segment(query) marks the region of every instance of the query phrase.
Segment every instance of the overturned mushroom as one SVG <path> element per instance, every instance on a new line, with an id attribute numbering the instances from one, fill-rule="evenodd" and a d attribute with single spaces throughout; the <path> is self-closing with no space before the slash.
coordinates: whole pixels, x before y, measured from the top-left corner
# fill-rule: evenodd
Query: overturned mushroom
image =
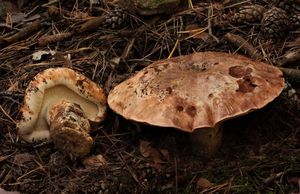
<path id="1" fill-rule="evenodd" d="M 196 143 L 198 152 L 203 156 L 208 157 L 212 156 L 217 150 L 220 144 L 222 137 L 222 121 L 248 113 L 253 110 L 261 108 L 270 102 L 280 94 L 284 86 L 284 80 L 282 76 L 282 72 L 276 67 L 259 62 L 253 61 L 243 56 L 214 52 L 203 52 L 159 61 L 155 62 L 142 70 L 134 76 L 115 87 L 110 93 L 108 97 L 108 104 L 115 112 L 130 120 L 141 122 L 156 126 L 177 128 L 183 131 L 191 133 L 191 140 Z"/>
<path id="2" fill-rule="evenodd" d="M 55 144 L 57 148 L 66 153 L 78 157 L 83 156 L 89 152 L 93 142 L 89 134 L 90 130 L 90 125 L 89 121 L 98 122 L 104 120 L 106 109 L 106 97 L 102 88 L 84 76 L 71 69 L 65 68 L 50 68 L 36 75 L 33 81 L 31 81 L 25 92 L 24 103 L 21 109 L 21 120 L 18 122 L 19 134 L 25 141 L 29 142 L 51 138 Z"/>

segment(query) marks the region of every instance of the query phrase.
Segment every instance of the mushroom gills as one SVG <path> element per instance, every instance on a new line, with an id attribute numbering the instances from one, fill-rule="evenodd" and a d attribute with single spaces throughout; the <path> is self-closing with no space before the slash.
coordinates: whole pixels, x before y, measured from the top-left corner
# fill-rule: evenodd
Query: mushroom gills
<path id="1" fill-rule="evenodd" d="M 78 72 L 68 68 L 59 67 L 61 68 L 49 68 L 37 74 L 27 87 L 25 92 L 23 105 L 20 110 L 21 114 L 20 120 L 17 122 L 18 134 L 27 142 L 41 141 L 52 139 L 58 149 L 67 154 L 77 158 L 88 154 L 92 145 L 92 139 L 89 134 L 91 129 L 90 122 L 100 122 L 104 120 L 106 116 L 106 96 L 104 90 L 97 84 Z"/>
<path id="2" fill-rule="evenodd" d="M 89 153 L 93 143 L 91 136 L 89 135 L 90 129 L 90 124 L 88 119 L 86 115 L 82 109 L 78 104 L 70 102 L 66 100 L 61 100 L 53 105 L 52 107 L 49 107 L 47 120 L 50 127 L 50 136 L 54 143 L 57 148 L 61 151 L 66 154 L 70 154 L 74 157 L 82 157 Z"/>
<path id="3" fill-rule="evenodd" d="M 194 132 L 190 134 L 190 138 L 193 145 L 193 149 L 195 153 L 196 154 L 204 158 L 211 158 L 218 150 L 221 144 L 222 138 L 223 128 L 221 124 L 214 125 L 216 126 L 210 128 L 210 127 L 198 129 L 194 131 Z"/>

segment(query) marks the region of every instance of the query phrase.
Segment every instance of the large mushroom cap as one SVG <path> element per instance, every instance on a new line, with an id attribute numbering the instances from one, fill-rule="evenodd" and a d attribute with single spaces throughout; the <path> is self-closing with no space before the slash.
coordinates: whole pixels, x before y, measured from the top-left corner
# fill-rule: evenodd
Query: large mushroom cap
<path id="1" fill-rule="evenodd" d="M 102 121 L 104 119 L 106 110 L 106 98 L 105 93 L 102 88 L 81 74 L 69 68 L 50 68 L 36 75 L 33 81 L 31 81 L 25 92 L 24 103 L 21 109 L 21 119 L 18 123 L 19 133 L 23 139 L 29 142 L 33 140 L 46 139 L 50 138 L 49 129 L 49 123 L 47 114 L 49 114 L 49 110 L 53 105 L 62 100 L 65 100 L 79 105 L 85 114 L 88 120 L 98 122 Z"/>
<path id="2" fill-rule="evenodd" d="M 142 70 L 134 76 L 115 87 L 110 93 L 108 97 L 108 105 L 117 113 L 128 119 L 157 126 L 177 128 L 189 132 L 193 132 L 196 128 L 212 127 L 221 121 L 247 113 L 252 110 L 261 108 L 270 102 L 280 94 L 284 86 L 284 80 L 282 76 L 282 72 L 276 67 L 259 62 L 253 61 L 243 56 L 237 55 L 214 52 L 203 52 L 155 62 Z"/>

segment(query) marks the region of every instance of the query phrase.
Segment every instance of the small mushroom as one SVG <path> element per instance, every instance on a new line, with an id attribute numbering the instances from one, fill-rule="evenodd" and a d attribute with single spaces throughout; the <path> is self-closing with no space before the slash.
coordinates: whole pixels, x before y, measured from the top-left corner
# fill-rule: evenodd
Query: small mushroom
<path id="1" fill-rule="evenodd" d="M 217 150 L 220 145 L 222 137 L 222 122 L 229 119 L 249 113 L 253 110 L 261 108 L 270 102 L 280 94 L 284 86 L 284 80 L 282 76 L 282 72 L 276 67 L 259 62 L 254 61 L 242 56 L 216 52 L 203 52 L 159 61 L 155 62 L 142 70 L 132 77 L 118 85 L 109 93 L 108 100 L 108 104 L 114 111 L 127 119 L 156 126 L 177 128 L 183 131 L 191 133 L 191 139 L 196 145 L 197 152 L 204 157 L 211 157 Z"/>
<path id="2" fill-rule="evenodd" d="M 50 68 L 36 75 L 34 79 L 30 82 L 25 92 L 24 102 L 21 111 L 21 118 L 17 125 L 19 134 L 25 141 L 30 142 L 47 139 L 52 139 L 57 148 L 66 153 L 76 157 L 82 157 L 88 153 L 93 143 L 92 139 L 89 133 L 91 129 L 89 121 L 98 122 L 104 120 L 107 107 L 105 93 L 101 87 L 84 76 L 68 68 Z"/>

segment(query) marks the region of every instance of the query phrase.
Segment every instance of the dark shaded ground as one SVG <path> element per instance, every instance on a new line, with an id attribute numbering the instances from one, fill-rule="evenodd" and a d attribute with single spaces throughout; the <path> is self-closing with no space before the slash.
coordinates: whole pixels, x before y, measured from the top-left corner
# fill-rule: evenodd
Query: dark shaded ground
<path id="1" fill-rule="evenodd" d="M 298 50 L 300 45 L 298 38 L 299 31 L 296 25 L 282 38 L 271 41 L 261 34 L 261 23 L 248 24 L 250 23 L 236 24 L 225 20 L 223 16 L 232 12 L 237 12 L 238 8 L 245 4 L 255 3 L 255 1 L 243 2 L 228 1 L 224 6 L 218 5 L 211 20 L 207 16 L 210 5 L 194 2 L 194 9 L 180 10 L 173 15 L 165 15 L 153 17 L 142 17 L 133 13 L 127 17 L 127 23 L 117 29 L 110 29 L 108 23 L 106 27 L 100 26 L 93 30 L 79 33 L 77 29 L 92 16 L 100 16 L 112 11 L 115 5 L 109 1 L 104 1 L 91 7 L 89 1 L 62 1 L 52 5 L 61 8 L 58 13 L 45 6 L 46 1 L 26 1 L 18 10 L 29 15 L 22 23 L 14 24 L 12 29 L 3 19 L 0 28 L 0 99 L 0 188 L 28 193 L 300 193 L 300 103 L 297 97 L 300 91 L 299 83 L 291 81 L 291 87 L 298 93 L 287 96 L 288 89 L 273 102 L 263 109 L 225 123 L 224 140 L 221 148 L 214 158 L 207 160 L 196 157 L 193 153 L 187 135 L 172 129 L 162 129 L 146 126 L 139 126 L 142 130 L 137 132 L 137 125 L 125 120 L 111 112 L 107 120 L 96 127 L 92 135 L 96 141 L 89 156 L 101 154 L 108 163 L 98 168 L 85 166 L 81 160 L 72 160 L 56 151 L 52 143 L 41 142 L 28 145 L 17 136 L 15 124 L 25 88 L 30 80 L 41 70 L 51 67 L 66 66 L 81 72 L 94 81 L 104 86 L 107 92 L 118 83 L 155 60 L 194 52 L 211 50 L 244 54 L 243 50 L 237 48 L 223 38 L 227 32 L 242 36 L 262 54 L 262 61 L 278 65 L 285 53 Z M 37 19 L 34 17 L 40 17 L 41 27 L 16 42 L 8 43 L 3 40 Z M 212 32 L 219 42 L 207 34 L 201 38 L 188 38 L 189 34 L 183 32 L 189 24 L 198 24 L 198 29 L 207 27 L 211 23 Z M 38 38 L 61 32 L 73 32 L 69 38 L 43 46 L 37 44 Z M 158 156 L 145 158 L 140 151 L 141 141 L 151 142 L 152 148 Z M 47 55 L 37 62 L 32 59 L 32 54 L 38 50 L 56 50 L 56 56 Z M 276 1 L 256 1 L 267 9 L 276 4 Z M 299 68 L 298 60 L 283 64 L 283 66 L 295 69 Z M 199 182 L 199 178 L 204 178 L 214 184 L 204 188 L 204 184 Z M 300 14 L 297 10 L 297 5 L 290 3 L 295 7 L 294 14 Z M 72 57 L 68 60 L 63 57 L 68 55 Z"/>

